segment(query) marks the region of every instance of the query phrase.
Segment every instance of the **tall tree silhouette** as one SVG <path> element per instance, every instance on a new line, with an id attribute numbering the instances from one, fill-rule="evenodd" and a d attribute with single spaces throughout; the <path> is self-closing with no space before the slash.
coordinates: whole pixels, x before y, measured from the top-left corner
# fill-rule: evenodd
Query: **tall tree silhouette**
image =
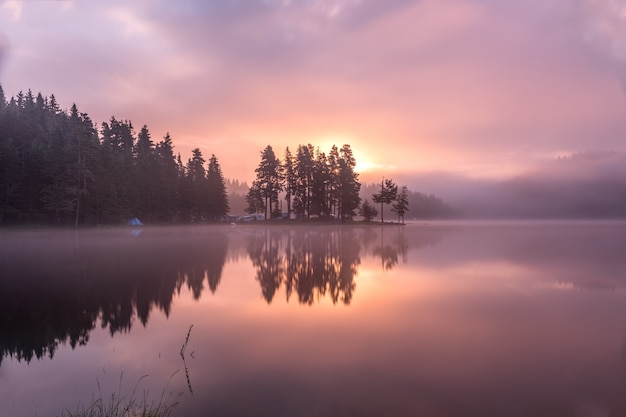
<path id="1" fill-rule="evenodd" d="M 296 192 L 297 180 L 294 160 L 289 148 L 290 147 L 286 147 L 282 165 L 281 170 L 283 185 L 285 192 L 285 199 L 287 203 L 287 209 L 288 217 L 291 218 L 292 206 L 292 198 Z"/>
<path id="2" fill-rule="evenodd" d="M 276 157 L 272 148 L 269 144 L 261 153 L 261 160 L 258 167 L 255 169 L 256 175 L 256 184 L 262 197 L 265 201 L 264 205 L 265 209 L 265 219 L 271 218 L 273 212 L 278 212 L 278 196 L 281 189 L 280 160 Z"/>
<path id="3" fill-rule="evenodd" d="M 179 180 L 179 173 L 174 154 L 172 140 L 168 132 L 156 146 L 156 156 L 157 162 L 155 175 L 157 179 L 157 195 L 159 199 L 159 209 L 157 213 L 157 220 L 163 222 L 171 222 L 176 218 L 178 211 L 180 191 L 178 186 Z"/>
<path id="4" fill-rule="evenodd" d="M 402 186 L 399 193 L 398 192 L 394 205 L 393 203 L 392 211 L 398 215 L 398 222 L 404 224 L 404 216 L 409 207 L 408 194 L 408 189 L 406 186 Z"/>
<path id="5" fill-rule="evenodd" d="M 205 165 L 205 161 L 199 148 L 192 149 L 192 156 L 188 161 L 186 168 L 186 186 L 184 190 L 187 204 L 189 220 L 193 222 L 201 221 L 207 218 L 208 214 L 208 186 Z"/>
<path id="6" fill-rule="evenodd" d="M 297 149 L 295 170 L 296 172 L 296 186 L 294 200 L 294 209 L 298 217 L 303 218 L 305 217 L 310 218 L 310 205 L 313 169 L 313 146 L 309 144 L 310 145 L 299 145 Z"/>
<path id="7" fill-rule="evenodd" d="M 361 200 L 359 194 L 361 185 L 358 179 L 359 174 L 354 171 L 356 164 L 356 160 L 353 155 L 350 145 L 344 144 L 340 151 L 338 180 L 339 200 L 339 215 L 342 220 L 350 219 L 356 215 L 356 211 L 359 206 Z"/>
<path id="8" fill-rule="evenodd" d="M 209 161 L 207 172 L 208 202 L 208 214 L 209 218 L 215 221 L 220 220 L 222 216 L 228 213 L 229 209 L 229 202 L 223 175 L 217 159 L 213 153 Z"/>
<path id="9" fill-rule="evenodd" d="M 391 204 L 396 199 L 397 193 L 397 185 L 390 179 L 383 179 L 381 182 L 381 187 L 380 192 L 373 195 L 374 202 L 381 204 L 381 208 L 380 212 L 381 216 L 381 223 L 384 223 L 383 206 L 385 204 Z"/>

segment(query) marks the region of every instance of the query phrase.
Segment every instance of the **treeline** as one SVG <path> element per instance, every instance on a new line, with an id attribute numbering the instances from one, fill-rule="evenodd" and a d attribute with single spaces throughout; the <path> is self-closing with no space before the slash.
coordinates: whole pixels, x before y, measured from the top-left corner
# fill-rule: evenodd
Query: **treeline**
<path id="1" fill-rule="evenodd" d="M 247 213 L 264 213 L 266 219 L 282 216 L 284 212 L 288 218 L 293 213 L 296 219 L 323 218 L 337 218 L 343 220 L 350 220 L 355 216 L 361 200 L 359 194 L 361 185 L 355 172 L 356 160 L 349 145 L 345 143 L 340 150 L 334 144 L 328 154 L 311 145 L 298 145 L 295 157 L 287 146 L 285 150 L 283 160 L 279 159 L 269 144 L 261 153 L 261 160 L 255 171 L 256 177 L 246 196 Z M 286 210 L 282 208 L 282 202 L 279 198 L 280 194 L 285 198 Z"/>
<path id="2" fill-rule="evenodd" d="M 30 90 L 25 94 L 21 92 L 7 101 L 0 85 L 0 224 L 44 224 L 71 225 L 120 224 L 133 217 L 150 222 L 192 222 L 218 220 L 230 210 L 223 174 L 216 156 L 212 155 L 207 163 L 199 149 L 195 149 L 186 164 L 174 152 L 173 142 L 169 134 L 155 144 L 146 125 L 136 134 L 131 121 L 112 118 L 97 128 L 87 114 L 79 111 L 74 104 L 69 111 L 62 110 L 53 95 L 45 97 L 40 93 L 35 96 Z"/>

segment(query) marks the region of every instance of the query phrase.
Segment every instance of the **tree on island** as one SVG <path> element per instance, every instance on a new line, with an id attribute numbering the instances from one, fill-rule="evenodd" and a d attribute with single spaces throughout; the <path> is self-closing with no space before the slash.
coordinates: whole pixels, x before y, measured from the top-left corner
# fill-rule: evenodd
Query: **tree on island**
<path id="1" fill-rule="evenodd" d="M 296 157 L 292 157 L 288 147 L 285 152 L 285 159 L 282 166 L 269 145 L 261 154 L 261 162 L 256 170 L 257 176 L 245 197 L 248 204 L 246 211 L 250 213 L 265 211 L 267 216 L 267 208 L 274 204 L 274 213 L 278 211 L 278 193 L 284 191 L 288 206 L 288 213 L 294 212 L 297 218 L 301 219 L 314 217 L 327 218 L 336 213 L 337 217 L 343 220 L 348 220 L 355 216 L 361 200 L 359 194 L 361 185 L 358 180 L 358 174 L 354 170 L 356 162 L 349 144 L 343 145 L 340 151 L 334 145 L 328 157 L 320 150 L 315 148 L 310 144 L 298 146 Z"/>
<path id="2" fill-rule="evenodd" d="M 295 165 L 293 157 L 290 151 L 289 147 L 286 147 L 282 165 L 281 166 L 281 176 L 283 188 L 285 192 L 285 199 L 287 203 L 287 215 L 289 219 L 291 217 L 292 207 L 292 197 L 295 193 L 296 189 L 296 179 Z"/>
<path id="3" fill-rule="evenodd" d="M 298 218 L 310 218 L 310 204 L 313 178 L 313 146 L 309 144 L 307 145 L 299 145 L 297 149 L 296 160 L 295 164 L 296 182 L 294 197 L 294 210 Z"/>
<path id="4" fill-rule="evenodd" d="M 370 203 L 368 199 L 365 199 L 360 208 L 358 214 L 363 217 L 364 221 L 367 222 L 371 222 L 373 218 L 375 218 L 378 214 L 378 212 L 376 208 Z"/>
<path id="5" fill-rule="evenodd" d="M 338 165 L 338 171 L 339 209 L 339 218 L 343 220 L 350 219 L 356 215 L 356 211 L 361 201 L 359 194 L 361 185 L 358 179 L 358 174 L 354 170 L 356 164 L 356 160 L 353 155 L 350 145 L 344 144 L 340 151 L 340 157 Z"/>
<path id="6" fill-rule="evenodd" d="M 406 186 L 402 186 L 400 191 L 397 195 L 395 201 L 392 207 L 392 211 L 398 215 L 398 223 L 404 224 L 404 215 L 408 209 L 409 204 L 408 199 L 408 189 Z"/>
<path id="7" fill-rule="evenodd" d="M 250 191 L 254 193 L 259 193 L 264 200 L 263 208 L 264 208 L 265 219 L 271 218 L 273 205 L 273 212 L 278 212 L 278 196 L 282 188 L 281 184 L 280 161 L 276 156 L 272 148 L 269 144 L 261 153 L 261 161 L 255 171 L 257 175 L 253 186 L 259 189 Z"/>
<path id="8" fill-rule="evenodd" d="M 391 179 L 383 179 L 381 182 L 381 189 L 379 193 L 375 193 L 372 197 L 375 203 L 380 203 L 381 207 L 380 213 L 381 215 L 381 223 L 384 223 L 383 213 L 384 209 L 383 204 L 390 204 L 396 200 L 397 192 L 398 191 L 397 186 Z"/>

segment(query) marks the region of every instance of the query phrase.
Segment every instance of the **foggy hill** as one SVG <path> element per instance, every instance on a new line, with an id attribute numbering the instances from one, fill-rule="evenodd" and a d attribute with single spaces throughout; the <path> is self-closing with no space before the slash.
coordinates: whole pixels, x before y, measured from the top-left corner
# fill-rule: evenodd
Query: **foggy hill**
<path id="1" fill-rule="evenodd" d="M 473 218 L 566 219 L 585 219 L 626 218 L 626 155 L 616 152 L 584 152 L 553 160 L 535 167 L 532 171 L 504 180 L 481 180 L 456 177 L 444 174 L 430 174 L 412 179 L 424 187 L 436 190 L 449 204 L 463 212 L 464 217 Z"/>

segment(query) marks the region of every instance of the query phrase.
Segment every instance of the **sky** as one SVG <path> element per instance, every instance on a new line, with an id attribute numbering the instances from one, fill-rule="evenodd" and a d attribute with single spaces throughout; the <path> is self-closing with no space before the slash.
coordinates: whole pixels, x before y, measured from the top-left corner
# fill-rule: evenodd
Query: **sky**
<path id="1" fill-rule="evenodd" d="M 74 104 L 99 124 L 113 117 L 131 120 L 137 132 L 145 123 L 156 143 L 168 132 L 185 161 L 196 146 L 207 156 L 216 154 L 226 177 L 251 181 L 262 149 L 270 144 L 280 158 L 286 146 L 310 143 L 327 152 L 332 145 L 351 144 L 362 180 L 397 177 L 406 182 L 435 175 L 441 178 L 506 180 L 551 164 L 557 158 L 580 154 L 607 155 L 609 166 L 626 159 L 626 0 L 136 0 L 0 1 L 0 81 L 8 97 L 29 89 L 47 96 L 53 94 L 64 109 Z"/>

